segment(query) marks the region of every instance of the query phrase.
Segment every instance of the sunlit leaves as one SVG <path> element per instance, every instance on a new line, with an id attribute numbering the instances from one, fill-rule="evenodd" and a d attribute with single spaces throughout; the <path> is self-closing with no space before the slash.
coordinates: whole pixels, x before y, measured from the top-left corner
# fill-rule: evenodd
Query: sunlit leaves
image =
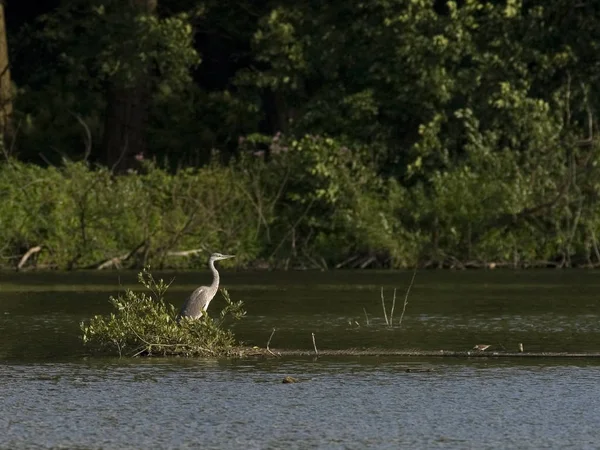
<path id="1" fill-rule="evenodd" d="M 119 265 L 134 266 L 152 262 L 158 266 L 205 266 L 205 259 L 193 253 L 188 257 L 171 257 L 170 251 L 225 248 L 238 256 L 236 260 L 243 264 L 256 256 L 257 248 L 254 223 L 257 218 L 255 208 L 247 199 L 243 186 L 249 182 L 243 174 L 233 172 L 228 168 L 214 165 L 198 171 L 189 169 L 172 174 L 147 163 L 144 175 L 133 173 L 114 178 L 108 169 L 92 168 L 84 162 L 75 163 L 65 160 L 62 166 L 44 168 L 11 160 L 0 165 L 0 193 L 4 200 L 0 205 L 0 240 L 3 244 L 0 253 L 8 265 L 22 251 L 41 244 L 45 248 L 35 259 L 38 266 L 66 269 L 98 266 L 103 262 L 116 257 Z M 128 259 L 118 259 L 137 249 Z"/>
<path id="2" fill-rule="evenodd" d="M 139 282 L 147 291 L 137 292 L 128 289 L 117 297 L 111 297 L 110 301 L 116 311 L 104 316 L 97 315 L 89 320 L 81 323 L 82 339 L 88 350 L 95 353 L 114 354 L 121 356 L 226 356 L 236 343 L 233 333 L 223 326 L 228 319 L 238 320 L 245 315 L 242 301 L 233 302 L 226 290 L 221 291 L 227 305 L 220 311 L 218 320 L 213 320 L 206 314 L 198 320 L 184 319 L 176 321 L 176 309 L 164 300 L 164 296 L 170 284 L 162 280 L 156 281 L 146 267 L 139 275 Z"/>

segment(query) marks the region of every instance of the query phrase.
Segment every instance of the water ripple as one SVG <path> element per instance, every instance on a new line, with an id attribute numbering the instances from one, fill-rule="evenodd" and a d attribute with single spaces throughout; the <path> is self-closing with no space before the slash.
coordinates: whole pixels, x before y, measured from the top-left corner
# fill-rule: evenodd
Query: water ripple
<path id="1" fill-rule="evenodd" d="M 434 361 L 408 361 L 373 359 L 366 362 L 293 360 L 244 362 L 238 363 L 225 361 L 172 363 L 167 362 L 141 363 L 0 365 L 0 410 L 0 447 L 5 448 L 273 448 L 395 448 L 411 446 L 429 447 L 442 445 L 446 448 L 499 448 L 584 447 L 594 442 L 600 401 L 589 394 L 597 384 L 597 367 L 585 364 L 565 366 L 542 364 L 517 366 L 505 363 L 440 364 Z M 434 368 L 433 372 L 406 372 L 407 364 L 419 364 Z M 300 379 L 301 383 L 290 385 L 281 384 L 282 377 L 290 374 Z"/>

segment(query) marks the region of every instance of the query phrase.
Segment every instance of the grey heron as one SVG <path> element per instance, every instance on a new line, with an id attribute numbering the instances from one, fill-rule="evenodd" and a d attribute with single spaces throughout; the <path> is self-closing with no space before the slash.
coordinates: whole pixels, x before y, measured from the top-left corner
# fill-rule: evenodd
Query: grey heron
<path id="1" fill-rule="evenodd" d="M 218 272 L 214 265 L 215 261 L 231 258 L 236 255 L 224 255 L 220 253 L 213 253 L 208 260 L 208 266 L 211 270 L 213 274 L 213 283 L 209 286 L 201 286 L 194 290 L 194 291 L 188 298 L 181 309 L 177 317 L 178 320 L 183 317 L 187 317 L 193 319 L 199 319 L 207 309 L 209 304 L 216 294 L 219 286 L 220 277 Z"/>

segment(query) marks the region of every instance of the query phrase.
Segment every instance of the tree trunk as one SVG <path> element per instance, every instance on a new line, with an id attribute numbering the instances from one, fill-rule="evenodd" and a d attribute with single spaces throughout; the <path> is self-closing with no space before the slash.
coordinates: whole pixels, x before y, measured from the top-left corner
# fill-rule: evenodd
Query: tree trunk
<path id="1" fill-rule="evenodd" d="M 114 85 L 110 87 L 108 93 L 103 144 L 107 165 L 117 172 L 123 172 L 136 165 L 136 158 L 142 157 L 146 148 L 145 135 L 145 127 L 147 119 L 148 91 L 144 80 L 138 80 L 139 86 L 131 88 L 121 87 Z"/>
<path id="2" fill-rule="evenodd" d="M 138 160 L 142 159 L 146 150 L 145 131 L 147 120 L 150 95 L 150 84 L 147 76 L 141 75 L 136 81 L 135 86 L 125 86 L 115 80 L 108 89 L 103 141 L 103 151 L 106 164 L 117 172 L 121 173 L 138 165 Z M 134 13 L 143 14 L 155 14 L 157 4 L 156 0 L 131 0 L 127 3 Z M 129 55 L 123 55 L 125 59 Z"/>
<path id="3" fill-rule="evenodd" d="M 12 135 L 11 119 L 12 111 L 12 100 L 11 83 L 6 28 L 4 4 L 0 0 L 0 130 L 5 140 Z"/>
<path id="4" fill-rule="evenodd" d="M 284 95 L 283 93 L 274 91 L 268 88 L 263 95 L 263 99 L 268 128 L 267 133 L 272 135 L 278 132 L 287 133 L 289 129 L 289 113 Z"/>

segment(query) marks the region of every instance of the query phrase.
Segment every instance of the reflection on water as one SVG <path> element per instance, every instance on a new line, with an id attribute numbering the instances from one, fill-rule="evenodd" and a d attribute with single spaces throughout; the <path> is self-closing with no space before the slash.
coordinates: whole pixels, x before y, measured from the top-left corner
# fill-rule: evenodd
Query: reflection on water
<path id="1" fill-rule="evenodd" d="M 600 401 L 596 397 L 599 360 L 472 360 L 369 358 L 238 360 L 159 359 L 112 360 L 86 357 L 79 334 L 79 321 L 110 310 L 107 298 L 119 281 L 130 286 L 136 274 L 92 273 L 0 274 L 0 448 L 298 448 L 595 448 Z M 271 347 L 312 349 L 312 332 L 320 349 L 367 347 L 433 350 L 468 350 L 476 344 L 490 344 L 497 350 L 516 350 L 521 342 L 527 351 L 600 351 L 600 324 L 597 317 L 600 275 L 590 271 L 456 272 L 419 272 L 400 328 L 398 324 L 404 290 L 412 274 L 383 272 L 282 273 L 223 273 L 223 278 L 234 300 L 244 300 L 249 314 L 234 330 L 245 343 L 264 347 L 274 327 Z M 207 273 L 177 274 L 168 300 L 179 306 L 196 285 L 206 283 Z M 385 326 L 379 291 L 384 286 L 389 314 L 392 288 L 399 288 L 394 327 Z M 297 384 L 281 384 L 282 377 L 290 375 L 302 381 Z M 409 367 L 430 368 L 431 372 L 405 370 Z M 218 299 L 210 307 L 219 310 Z"/>
<path id="2" fill-rule="evenodd" d="M 418 273 L 410 295 L 401 328 L 398 324 L 406 287 L 412 274 L 407 272 L 360 272 L 224 273 L 223 278 L 233 298 L 245 301 L 248 315 L 236 328 L 237 335 L 245 343 L 264 347 L 272 331 L 276 327 L 271 346 L 275 348 L 311 349 L 313 332 L 320 349 L 339 349 L 372 347 L 432 350 L 467 350 L 478 344 L 492 344 L 495 349 L 515 351 L 522 342 L 528 351 L 598 351 L 600 347 L 600 323 L 597 319 L 597 294 L 600 290 L 600 275 L 590 271 L 548 271 L 522 272 L 499 271 L 447 272 L 426 271 Z M 83 356 L 78 323 L 92 315 L 109 311 L 108 295 L 121 285 L 134 286 L 135 273 L 86 273 L 0 274 L 0 358 L 27 359 Z M 175 278 L 168 300 L 179 306 L 194 287 L 209 278 L 206 273 L 162 274 L 165 279 Z M 393 328 L 386 327 L 380 297 L 380 287 L 385 287 L 388 315 L 391 308 L 392 288 L 398 288 Z M 218 295 L 210 309 L 218 310 L 221 305 Z"/>
<path id="3" fill-rule="evenodd" d="M 341 360 L 211 361 L 92 362 L 0 365 L 0 447 L 5 448 L 262 448 L 285 449 L 334 448 L 592 448 L 597 441 L 597 424 L 600 419 L 599 400 L 589 393 L 596 390 L 598 367 L 587 365 L 519 365 L 515 362 L 472 361 L 467 362 L 366 359 L 359 361 Z M 406 372 L 407 365 L 433 367 L 433 372 Z M 302 381 L 297 384 L 281 384 L 281 378 L 291 374 Z"/>

